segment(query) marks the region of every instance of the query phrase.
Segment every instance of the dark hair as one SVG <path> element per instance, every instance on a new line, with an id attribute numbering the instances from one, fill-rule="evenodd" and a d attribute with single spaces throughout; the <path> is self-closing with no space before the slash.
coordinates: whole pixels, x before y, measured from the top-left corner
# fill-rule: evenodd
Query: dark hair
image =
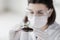
<path id="1" fill-rule="evenodd" d="M 38 3 L 42 3 L 46 5 L 49 9 L 52 8 L 53 8 L 53 10 L 52 14 L 48 19 L 48 23 L 46 24 L 50 25 L 53 24 L 56 18 L 56 14 L 53 4 L 53 0 L 28 0 L 28 6 L 30 2 L 31 3 L 34 3 L 32 4 Z"/>

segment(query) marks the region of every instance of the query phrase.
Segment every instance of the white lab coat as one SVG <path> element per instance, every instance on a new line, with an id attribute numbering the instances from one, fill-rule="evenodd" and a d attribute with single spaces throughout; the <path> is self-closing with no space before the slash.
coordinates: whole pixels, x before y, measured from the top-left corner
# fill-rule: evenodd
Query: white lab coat
<path id="1" fill-rule="evenodd" d="M 53 23 L 55 24 L 50 25 L 43 33 L 43 38 L 43 39 L 46 40 L 60 40 L 60 25 L 55 22 Z M 15 29 L 11 30 L 10 31 L 10 40 L 20 40 L 20 37 L 21 31 L 17 32 L 16 33 L 17 29 L 13 30 Z M 49 35 L 48 36 L 48 39 L 45 39 L 44 37 L 46 37 L 48 35 L 44 35 L 45 33 Z M 20 27 L 19 25 L 18 29 Z M 40 29 L 35 29 L 38 30 Z M 39 40 L 41 39 L 36 39 Z M 36 31 L 35 33 L 37 33 Z M 39 34 L 39 33 L 38 32 L 38 34 Z"/>

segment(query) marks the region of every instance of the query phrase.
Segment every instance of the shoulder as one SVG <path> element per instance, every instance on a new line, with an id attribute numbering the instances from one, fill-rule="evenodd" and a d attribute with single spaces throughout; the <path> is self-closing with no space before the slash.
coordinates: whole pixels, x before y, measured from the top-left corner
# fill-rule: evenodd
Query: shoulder
<path id="1" fill-rule="evenodd" d="M 55 22 L 55 23 L 50 26 L 49 30 L 53 31 L 52 32 L 51 36 L 52 35 L 53 35 L 55 40 L 60 40 L 60 25 L 59 24 Z"/>
<path id="2" fill-rule="evenodd" d="M 60 40 L 60 30 L 56 30 L 59 32 L 56 33 L 55 40 Z"/>
<path id="3" fill-rule="evenodd" d="M 57 23 L 55 22 L 51 25 L 50 25 L 46 31 L 47 33 L 51 35 L 54 34 L 59 34 L 60 32 L 60 25 Z"/>
<path id="4" fill-rule="evenodd" d="M 60 30 L 60 24 L 59 24 L 56 22 L 53 23 L 53 24 L 49 26 L 49 29 L 54 30 Z"/>

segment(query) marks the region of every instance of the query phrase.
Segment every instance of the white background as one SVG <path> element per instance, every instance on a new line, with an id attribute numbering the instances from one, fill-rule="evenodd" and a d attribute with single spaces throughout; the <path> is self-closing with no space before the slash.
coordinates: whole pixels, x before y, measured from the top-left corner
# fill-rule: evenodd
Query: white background
<path id="1" fill-rule="evenodd" d="M 17 25 L 19 25 L 23 18 L 25 14 L 25 10 L 27 6 L 27 0 L 0 0 L 0 40 L 9 40 L 9 31 L 14 27 Z M 54 0 L 54 4 L 56 12 L 57 17 L 56 18 L 56 22 L 60 24 L 60 0 Z M 11 11 L 5 12 L 4 12 L 5 8 L 7 8 Z"/>

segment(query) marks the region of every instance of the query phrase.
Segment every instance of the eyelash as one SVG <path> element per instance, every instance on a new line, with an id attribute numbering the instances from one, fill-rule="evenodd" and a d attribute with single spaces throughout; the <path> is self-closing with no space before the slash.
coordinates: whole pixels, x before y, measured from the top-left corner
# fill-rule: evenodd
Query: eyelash
<path id="1" fill-rule="evenodd" d="M 44 14 L 41 12 L 39 13 L 37 14 Z"/>
<path id="2" fill-rule="evenodd" d="M 43 14 L 43 13 L 38 11 L 38 14 Z"/>
<path id="3" fill-rule="evenodd" d="M 39 14 L 44 14 L 41 12 L 36 12 Z M 34 14 L 34 12 L 29 12 L 30 14 Z"/>

